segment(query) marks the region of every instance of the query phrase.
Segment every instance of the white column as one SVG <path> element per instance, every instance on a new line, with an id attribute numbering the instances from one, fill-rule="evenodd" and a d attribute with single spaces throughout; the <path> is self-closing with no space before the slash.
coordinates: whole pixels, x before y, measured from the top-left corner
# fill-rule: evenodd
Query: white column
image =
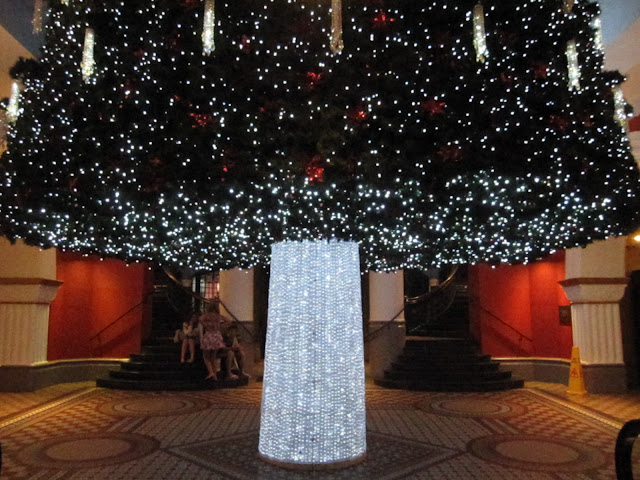
<path id="1" fill-rule="evenodd" d="M 628 280 L 625 276 L 625 238 L 617 238 L 604 241 L 599 241 L 582 248 L 569 249 L 566 254 L 566 280 L 560 281 L 571 304 L 573 344 L 579 348 L 581 362 L 583 366 L 586 390 L 591 392 L 622 391 L 626 390 L 626 373 L 624 363 L 620 311 L 620 301 L 624 294 Z"/>
<path id="2" fill-rule="evenodd" d="M 47 360 L 49 312 L 49 304 L 55 298 L 60 282 L 55 280 L 55 250 L 42 251 L 37 248 L 27 246 L 20 242 L 13 245 L 4 239 L 0 239 L 0 365 L 30 365 Z"/>
<path id="3" fill-rule="evenodd" d="M 221 302 L 220 309 L 222 314 L 232 319 L 236 319 L 240 324 L 238 331 L 238 336 L 244 352 L 244 368 L 247 375 L 254 376 L 255 359 L 260 357 L 259 344 L 254 338 L 255 331 L 254 318 L 254 270 L 234 268 L 230 270 L 221 270 L 219 296 Z"/>
<path id="4" fill-rule="evenodd" d="M 243 323 L 252 323 L 254 319 L 253 311 L 254 307 L 254 270 L 234 268 L 230 270 L 220 270 L 220 288 L 219 295 L 222 306 L 221 313 L 225 315 L 230 314 Z"/>
<path id="5" fill-rule="evenodd" d="M 390 273 L 376 272 L 369 272 L 369 337 L 368 354 L 369 358 L 368 375 L 373 378 L 382 378 L 385 370 L 389 368 L 391 364 L 401 352 L 404 345 L 406 333 L 404 311 L 404 283 L 403 270 Z"/>
<path id="6" fill-rule="evenodd" d="M 365 389 L 360 268 L 357 242 L 304 241 L 275 243 L 272 248 L 268 322 L 259 447 L 260 456 L 267 461 L 315 469 L 350 464 L 365 458 L 366 444 Z"/>

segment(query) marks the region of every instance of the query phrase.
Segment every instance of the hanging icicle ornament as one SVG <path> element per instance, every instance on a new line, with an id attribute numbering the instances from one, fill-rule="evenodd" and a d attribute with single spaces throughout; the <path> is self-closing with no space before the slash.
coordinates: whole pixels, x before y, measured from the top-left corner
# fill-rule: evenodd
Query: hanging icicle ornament
<path id="1" fill-rule="evenodd" d="M 575 40 L 571 40 L 567 42 L 566 53 L 568 64 L 568 84 L 569 90 L 580 90 L 580 72 L 577 49 Z"/>
<path id="2" fill-rule="evenodd" d="M 34 6 L 33 25 L 33 33 L 38 33 L 42 31 L 43 17 L 43 0 L 35 0 Z"/>
<path id="3" fill-rule="evenodd" d="M 20 80 L 13 80 L 11 88 L 11 94 L 8 105 L 6 110 L 10 122 L 15 123 L 19 116 L 21 110 L 19 105 L 20 93 Z"/>
<path id="4" fill-rule="evenodd" d="M 628 126 L 628 119 L 626 111 L 626 103 L 622 89 L 618 84 L 612 88 L 613 97 L 614 101 L 614 114 L 615 118 L 622 128 L 626 130 Z"/>
<path id="5" fill-rule="evenodd" d="M 332 0 L 331 13 L 331 19 L 332 23 L 331 28 L 331 34 L 330 45 L 331 51 L 335 54 L 341 53 L 344 48 L 343 37 L 342 14 L 342 0 Z"/>
<path id="6" fill-rule="evenodd" d="M 477 62 L 483 63 L 486 59 L 488 55 L 488 49 L 486 41 L 485 21 L 484 10 L 482 4 L 476 4 L 473 10 L 474 45 L 476 53 L 476 58 Z"/>
<path id="7" fill-rule="evenodd" d="M 203 46 L 203 55 L 210 55 L 215 49 L 215 4 L 214 0 L 206 0 L 204 10 L 204 20 L 202 36 Z"/>
<path id="8" fill-rule="evenodd" d="M 574 4 L 576 3 L 576 0 L 563 0 L 563 11 L 568 14 L 572 12 Z"/>
<path id="9" fill-rule="evenodd" d="M 604 54 L 604 45 L 603 41 L 602 24 L 601 19 L 599 16 L 592 19 L 591 26 L 594 30 L 594 40 L 595 48 L 602 54 Z"/>
<path id="10" fill-rule="evenodd" d="M 95 39 L 94 30 L 88 27 L 85 32 L 84 46 L 83 51 L 81 66 L 82 75 L 85 82 L 89 81 L 94 72 L 95 67 L 94 54 Z"/>

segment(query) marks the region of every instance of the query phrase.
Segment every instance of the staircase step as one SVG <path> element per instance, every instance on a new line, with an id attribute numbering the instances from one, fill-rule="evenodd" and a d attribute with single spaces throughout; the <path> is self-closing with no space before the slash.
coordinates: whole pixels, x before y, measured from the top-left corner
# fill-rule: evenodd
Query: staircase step
<path id="1" fill-rule="evenodd" d="M 419 381 L 428 381 L 432 383 L 479 383 L 510 379 L 512 375 L 510 371 L 500 371 L 500 370 L 476 372 L 477 371 L 452 371 L 448 372 L 438 371 L 421 372 L 419 373 L 407 371 L 392 370 L 385 372 L 384 379 Z"/>
<path id="2" fill-rule="evenodd" d="M 130 355 L 130 360 L 136 362 L 143 362 L 164 363 L 179 362 L 180 356 L 179 350 L 174 352 L 165 352 L 143 353 L 136 353 Z"/>
<path id="3" fill-rule="evenodd" d="M 96 386 L 106 388 L 129 390 L 162 391 L 168 390 L 175 391 L 220 389 L 221 388 L 233 388 L 247 385 L 249 378 L 245 376 L 237 379 L 203 380 L 188 382 L 190 381 L 158 380 L 136 380 L 107 377 L 101 377 L 96 380 Z"/>
<path id="4" fill-rule="evenodd" d="M 497 391 L 520 388 L 524 387 L 524 380 L 520 379 L 515 379 L 491 381 L 474 383 L 465 382 L 461 383 L 441 382 L 432 382 L 420 380 L 395 380 L 394 379 L 382 379 L 374 380 L 375 384 L 382 387 L 396 389 L 423 391 L 452 392 L 470 392 Z"/>
<path id="5" fill-rule="evenodd" d="M 178 372 L 182 372 L 182 365 L 174 359 L 169 362 L 131 361 L 132 360 L 121 362 L 120 366 L 123 370 L 146 371 L 155 371 Z"/>
<path id="6" fill-rule="evenodd" d="M 408 355 L 404 353 L 398 356 L 397 362 L 401 364 L 412 364 L 427 365 L 431 364 L 438 365 L 449 365 L 453 364 L 458 365 L 466 365 L 474 363 L 481 363 L 489 361 L 491 357 L 490 355 L 470 354 L 458 354 L 449 352 L 437 353 L 424 353 Z"/>
<path id="7" fill-rule="evenodd" d="M 198 365 L 188 369 L 169 370 L 163 369 L 155 369 L 139 370 L 129 369 L 113 370 L 108 373 L 111 378 L 138 380 L 164 380 L 179 381 L 187 380 L 191 381 L 195 380 L 199 380 L 207 376 L 207 371 L 204 365 Z"/>
<path id="8" fill-rule="evenodd" d="M 153 355 L 156 354 L 169 354 L 174 355 L 174 358 L 179 358 L 182 346 L 182 343 L 167 343 L 161 344 L 148 344 L 142 345 L 141 350 L 142 355 L 147 354 Z"/>
<path id="9" fill-rule="evenodd" d="M 397 362 L 392 362 L 391 367 L 393 370 L 409 372 L 418 375 L 427 374 L 434 371 L 445 372 L 452 372 L 456 371 L 467 372 L 474 372 L 476 373 L 494 371 L 499 370 L 500 363 L 494 360 L 488 360 L 483 362 L 455 363 L 445 363 L 441 364 L 427 363 L 417 363 L 411 362 L 405 363 Z"/>

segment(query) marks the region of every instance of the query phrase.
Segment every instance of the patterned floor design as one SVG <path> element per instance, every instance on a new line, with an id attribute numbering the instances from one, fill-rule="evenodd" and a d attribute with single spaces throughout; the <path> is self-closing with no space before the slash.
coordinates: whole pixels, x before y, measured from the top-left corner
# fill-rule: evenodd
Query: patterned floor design
<path id="1" fill-rule="evenodd" d="M 569 399 L 553 386 L 533 384 L 524 389 L 492 393 L 435 393 L 386 390 L 372 386 L 367 387 L 367 459 L 360 464 L 336 471 L 308 472 L 281 469 L 260 460 L 257 455 L 261 392 L 260 383 L 233 390 L 193 392 L 134 392 L 102 389 L 83 383 L 59 387 L 50 393 L 41 392 L 40 403 L 25 401 L 22 409 L 14 402 L 4 402 L 5 394 L 0 394 L 0 438 L 4 455 L 1 479 L 53 479 L 76 480 L 103 479 L 228 479 L 297 480 L 301 479 L 336 480 L 449 479 L 596 480 L 615 479 L 613 454 L 616 436 L 625 419 L 617 417 L 614 411 L 600 412 L 594 403 L 587 405 Z M 632 415 L 635 407 L 630 403 L 625 412 Z M 607 398 L 607 408 L 613 409 L 615 402 Z M 640 473 L 640 454 L 635 460 Z"/>

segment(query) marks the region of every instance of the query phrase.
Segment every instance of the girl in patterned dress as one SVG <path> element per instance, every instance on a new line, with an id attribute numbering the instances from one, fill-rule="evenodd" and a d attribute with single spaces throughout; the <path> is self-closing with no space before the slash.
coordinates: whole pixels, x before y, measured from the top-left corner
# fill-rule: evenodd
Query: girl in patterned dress
<path id="1" fill-rule="evenodd" d="M 218 305 L 214 303 L 210 303 L 205 313 L 200 316 L 200 336 L 201 334 L 200 344 L 203 354 L 203 358 L 208 371 L 207 379 L 217 380 L 216 361 L 219 352 L 225 350 L 225 344 L 220 329 L 220 323 L 229 320 L 219 313 Z"/>

